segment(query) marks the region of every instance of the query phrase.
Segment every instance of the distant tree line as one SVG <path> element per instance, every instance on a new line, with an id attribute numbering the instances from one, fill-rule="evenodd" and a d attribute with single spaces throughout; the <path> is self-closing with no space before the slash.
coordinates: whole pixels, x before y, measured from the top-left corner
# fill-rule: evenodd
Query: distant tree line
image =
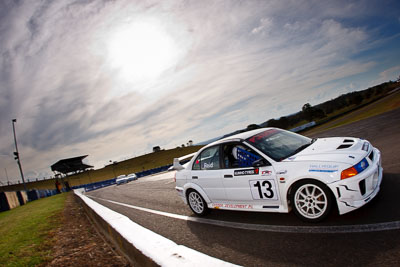
<path id="1" fill-rule="evenodd" d="M 285 129 L 291 129 L 298 125 L 302 122 L 306 123 L 312 121 L 317 121 L 325 118 L 329 116 L 333 116 L 335 112 L 341 113 L 341 110 L 348 107 L 352 108 L 356 108 L 361 105 L 372 101 L 382 97 L 392 90 L 398 88 L 400 85 L 400 75 L 399 80 L 395 82 L 390 81 L 361 91 L 356 91 L 341 95 L 338 97 L 314 106 L 309 103 L 304 104 L 301 111 L 291 115 L 281 117 L 278 119 L 272 119 L 260 124 L 249 124 L 246 129 L 239 130 L 224 136 L 225 137 L 242 132 L 264 127 L 275 127 Z"/>
<path id="2" fill-rule="evenodd" d="M 357 91 L 343 94 L 336 98 L 314 106 L 308 103 L 304 104 L 301 111 L 292 115 L 282 117 L 278 119 L 271 119 L 259 125 L 261 127 L 276 127 L 286 129 L 292 128 L 303 121 L 308 122 L 322 119 L 330 115 L 347 107 L 356 107 L 365 102 L 369 102 L 385 95 L 392 90 L 400 86 L 398 82 L 394 82 L 390 81 L 361 91 Z M 251 130 L 248 128 L 255 128 L 254 123 L 245 130 Z"/>

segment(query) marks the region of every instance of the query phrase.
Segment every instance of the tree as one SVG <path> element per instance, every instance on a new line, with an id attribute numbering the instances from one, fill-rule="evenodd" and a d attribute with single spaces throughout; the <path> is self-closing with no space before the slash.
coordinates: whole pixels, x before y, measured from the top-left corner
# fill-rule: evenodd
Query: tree
<path id="1" fill-rule="evenodd" d="M 267 126 L 270 127 L 278 127 L 278 123 L 277 120 L 273 119 L 271 119 L 267 121 Z"/>
<path id="2" fill-rule="evenodd" d="M 247 126 L 246 131 L 250 131 L 253 130 L 258 129 L 261 127 L 259 125 L 255 124 L 251 124 Z"/>
<path id="3" fill-rule="evenodd" d="M 362 94 L 358 92 L 353 92 L 355 93 L 351 94 L 350 99 L 350 103 L 357 106 L 361 104 L 363 100 L 363 96 Z"/>
<path id="4" fill-rule="evenodd" d="M 325 112 L 321 109 L 319 108 L 315 108 L 313 112 L 313 118 L 316 118 L 321 119 L 325 117 L 326 117 L 326 116 Z"/>
<path id="5" fill-rule="evenodd" d="M 287 129 L 289 126 L 289 122 L 287 117 L 281 117 L 278 121 L 278 127 L 283 129 Z"/>
<path id="6" fill-rule="evenodd" d="M 307 103 L 303 105 L 302 110 L 303 114 L 305 119 L 309 121 L 312 121 L 313 117 L 313 107 L 308 103 Z"/>
<path id="7" fill-rule="evenodd" d="M 372 94 L 373 93 L 369 90 L 368 89 L 365 93 L 365 98 L 369 99 L 370 97 L 371 99 Z"/>
<path id="8" fill-rule="evenodd" d="M 313 107 L 308 103 L 306 104 L 304 104 L 302 108 L 303 116 L 306 120 L 311 121 L 315 118 L 319 118 L 320 119 L 325 117 L 326 115 L 324 111 L 320 108 Z"/>
<path id="9" fill-rule="evenodd" d="M 289 121 L 287 117 L 281 117 L 279 120 L 273 119 L 268 120 L 267 123 L 267 127 L 274 127 L 283 129 L 287 129 L 289 126 Z"/>
<path id="10" fill-rule="evenodd" d="M 304 112 L 305 112 L 310 109 L 312 108 L 311 104 L 307 103 L 303 105 L 302 110 Z"/>

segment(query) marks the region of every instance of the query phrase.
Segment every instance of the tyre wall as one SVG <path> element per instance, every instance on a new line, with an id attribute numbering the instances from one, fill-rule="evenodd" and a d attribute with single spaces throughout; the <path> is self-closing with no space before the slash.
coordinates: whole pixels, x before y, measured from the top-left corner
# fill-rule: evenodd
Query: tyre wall
<path id="1" fill-rule="evenodd" d="M 56 194 L 56 190 L 31 190 L 27 192 L 23 191 L 4 192 L 0 192 L 0 212 L 9 210 L 20 206 L 25 204 L 29 201 L 37 200 L 37 199 L 51 196 Z"/>
<path id="2" fill-rule="evenodd" d="M 16 208 L 16 207 L 20 206 L 20 203 L 16 192 L 5 192 L 6 197 L 9 205 L 10 209 Z"/>

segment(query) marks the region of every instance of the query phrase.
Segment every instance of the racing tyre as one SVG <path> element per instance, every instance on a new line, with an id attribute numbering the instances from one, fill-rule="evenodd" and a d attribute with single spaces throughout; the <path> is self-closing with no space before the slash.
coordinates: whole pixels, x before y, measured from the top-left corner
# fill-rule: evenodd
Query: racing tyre
<path id="1" fill-rule="evenodd" d="M 206 215 L 209 211 L 207 204 L 203 198 L 197 191 L 191 190 L 187 195 L 187 199 L 189 206 L 194 213 L 199 216 L 203 216 Z"/>
<path id="2" fill-rule="evenodd" d="M 291 202 L 295 213 L 298 217 L 304 221 L 309 222 L 319 222 L 326 218 L 331 210 L 332 204 L 332 196 L 329 188 L 320 182 L 316 181 L 304 181 L 297 184 L 293 189 L 291 196 Z"/>

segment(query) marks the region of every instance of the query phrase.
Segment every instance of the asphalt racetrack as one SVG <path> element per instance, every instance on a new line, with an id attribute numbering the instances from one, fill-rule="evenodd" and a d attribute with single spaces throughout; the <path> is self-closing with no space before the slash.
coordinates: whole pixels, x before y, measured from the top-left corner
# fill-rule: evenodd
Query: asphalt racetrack
<path id="1" fill-rule="evenodd" d="M 94 200 L 130 218 L 135 222 L 175 242 L 229 262 L 246 266 L 400 266 L 400 108 L 396 110 L 354 123 L 315 134 L 312 137 L 344 136 L 365 138 L 382 151 L 384 174 L 380 192 L 375 199 L 360 209 L 341 216 L 334 212 L 322 223 L 308 224 L 301 221 L 292 213 L 286 214 L 245 212 L 214 210 L 203 220 L 196 217 L 177 195 L 174 188 L 173 172 L 140 179 L 125 185 L 108 187 L 87 193 Z"/>

